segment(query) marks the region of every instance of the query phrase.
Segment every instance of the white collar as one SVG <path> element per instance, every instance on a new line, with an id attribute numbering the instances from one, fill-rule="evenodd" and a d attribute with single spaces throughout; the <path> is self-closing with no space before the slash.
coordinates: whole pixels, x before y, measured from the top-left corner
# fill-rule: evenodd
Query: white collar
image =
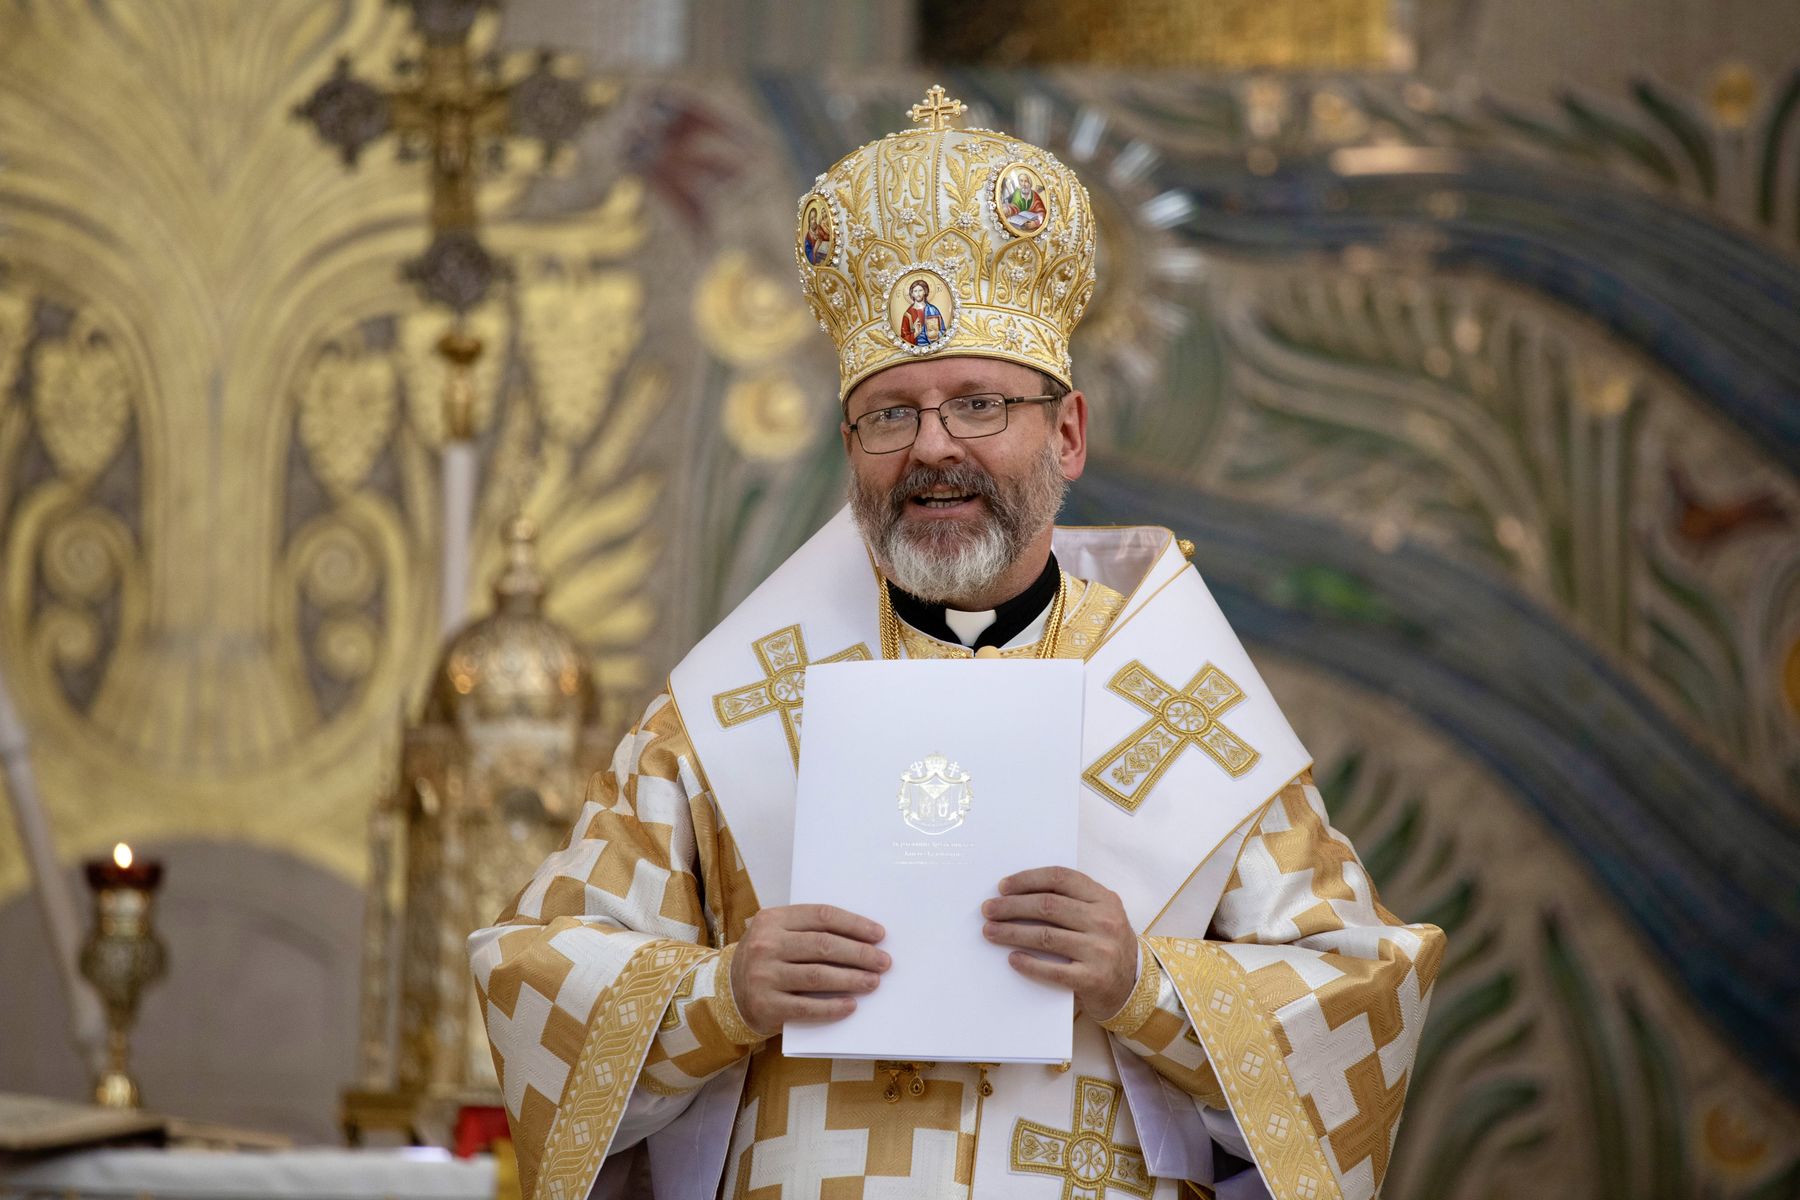
<path id="1" fill-rule="evenodd" d="M 996 619 L 996 610 L 992 609 L 972 612 L 952 609 L 947 607 L 943 610 L 945 622 L 964 646 L 972 646 L 978 638 Z"/>

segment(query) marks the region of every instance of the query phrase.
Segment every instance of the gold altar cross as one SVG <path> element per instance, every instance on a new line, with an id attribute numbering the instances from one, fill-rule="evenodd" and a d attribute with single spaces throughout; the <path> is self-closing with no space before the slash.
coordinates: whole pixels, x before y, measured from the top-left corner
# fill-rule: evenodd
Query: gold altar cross
<path id="1" fill-rule="evenodd" d="M 335 71 L 295 110 L 353 169 L 365 147 L 392 132 L 398 139 L 401 158 L 429 157 L 431 240 L 423 255 L 404 264 L 403 273 L 428 300 L 445 305 L 457 314 L 456 324 L 436 345 L 446 362 L 445 419 L 451 438 L 461 441 L 474 437 L 473 365 L 483 353 L 483 343 L 466 330 L 464 320 L 511 271 L 481 244 L 477 195 L 482 173 L 503 161 L 507 138 L 529 138 L 539 142 L 546 167 L 559 148 L 572 142 L 600 106 L 589 97 L 590 85 L 554 72 L 550 52 L 541 52 L 533 71 L 507 80 L 495 59 L 476 53 L 474 25 L 493 0 L 461 0 L 448 4 L 425 0 L 396 0 L 413 11 L 413 24 L 424 43 L 420 54 L 395 63 L 406 84 L 386 89 L 351 74 L 349 54 L 339 58 Z"/>
<path id="2" fill-rule="evenodd" d="M 716 716 L 722 727 L 728 728 L 775 712 L 779 712 L 794 763 L 797 769 L 804 697 L 805 671 L 810 662 L 799 624 L 795 624 L 770 634 L 754 642 L 752 647 L 764 671 L 763 680 L 715 695 L 713 699 Z M 872 656 L 866 645 L 860 643 L 817 661 L 826 663 L 856 660 L 869 660 Z"/>
<path id="3" fill-rule="evenodd" d="M 1241 688 L 1224 672 L 1207 662 L 1186 688 L 1178 692 L 1138 661 L 1134 660 L 1117 672 L 1107 688 L 1151 713 L 1150 719 L 1088 767 L 1082 777 L 1110 800 L 1133 813 L 1156 782 L 1189 744 L 1200 748 L 1234 779 L 1254 768 L 1261 755 L 1222 723 L 1220 718 L 1245 697 Z"/>
<path id="4" fill-rule="evenodd" d="M 1112 1136 L 1121 1097 L 1120 1088 L 1102 1079 L 1083 1076 L 1076 1079 L 1071 1130 L 1065 1131 L 1022 1119 L 1016 1123 L 1012 1138 L 1011 1165 L 1014 1170 L 1063 1177 L 1062 1200 L 1102 1200 L 1111 1188 L 1136 1197 L 1151 1197 L 1155 1186 L 1148 1174 L 1146 1161 L 1138 1148 L 1114 1143 Z"/>
<path id="5" fill-rule="evenodd" d="M 950 128 L 950 119 L 960 116 L 966 111 L 966 105 L 959 100 L 948 99 L 941 85 L 934 84 L 928 91 L 924 100 L 909 109 L 909 119 L 932 132 L 942 132 Z"/>

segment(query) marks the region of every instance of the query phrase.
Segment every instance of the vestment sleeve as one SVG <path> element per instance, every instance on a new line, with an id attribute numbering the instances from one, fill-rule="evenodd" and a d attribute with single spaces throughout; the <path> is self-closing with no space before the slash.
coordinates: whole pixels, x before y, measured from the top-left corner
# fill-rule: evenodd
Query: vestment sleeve
<path id="1" fill-rule="evenodd" d="M 674 704 L 663 694 L 620 744 L 610 768 L 594 777 L 567 843 L 547 859 L 493 926 L 470 935 L 469 946 L 478 998 L 512 1129 L 526 1196 L 550 1189 L 585 1195 L 605 1153 L 649 1136 L 681 1114 L 693 1092 L 760 1042 L 739 1017 L 729 989 L 729 947 L 756 905 L 736 849 L 722 827 Z"/>
<path id="2" fill-rule="evenodd" d="M 1241 848 L 1206 939 L 1155 936 L 1144 939 L 1181 1001 L 1239 1131 L 1271 1194 L 1366 1199 L 1375 1194 L 1387 1169 L 1417 1042 L 1444 949 L 1444 934 L 1434 926 L 1404 923 L 1383 907 L 1349 840 L 1330 826 L 1321 796 L 1307 772 L 1288 784 L 1264 811 Z"/>
<path id="3" fill-rule="evenodd" d="M 1121 1045 L 1146 1061 L 1156 1072 L 1207 1107 L 1224 1110 L 1226 1103 L 1206 1054 L 1171 979 L 1158 964 L 1147 943 L 1140 945 L 1139 975 L 1136 987 L 1118 1014 L 1100 1023 Z"/>

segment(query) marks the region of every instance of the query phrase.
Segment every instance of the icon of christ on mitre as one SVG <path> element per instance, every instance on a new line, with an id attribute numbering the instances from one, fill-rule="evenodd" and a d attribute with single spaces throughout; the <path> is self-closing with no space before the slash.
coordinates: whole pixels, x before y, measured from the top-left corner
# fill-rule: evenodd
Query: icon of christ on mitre
<path id="1" fill-rule="evenodd" d="M 908 289 L 910 303 L 902 313 L 900 335 L 903 342 L 913 346 L 928 347 L 943 339 L 948 334 L 947 324 L 939 307 L 931 303 L 931 289 L 928 281 L 921 278 L 911 282 Z"/>

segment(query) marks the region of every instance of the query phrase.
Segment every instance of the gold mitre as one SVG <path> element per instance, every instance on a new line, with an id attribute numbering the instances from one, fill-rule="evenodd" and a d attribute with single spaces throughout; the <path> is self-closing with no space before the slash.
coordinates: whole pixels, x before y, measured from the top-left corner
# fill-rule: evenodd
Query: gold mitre
<path id="1" fill-rule="evenodd" d="M 1090 300 L 1095 284 L 1095 233 L 1088 193 L 1071 170 L 1042 148 L 992 130 L 949 127 L 966 108 L 936 85 L 909 113 L 917 126 L 864 145 L 831 167 L 800 200 L 796 254 L 803 291 L 816 317 L 838 346 L 842 398 L 871 373 L 924 356 L 982 356 L 1018 362 L 1072 386 L 1069 339 Z"/>

